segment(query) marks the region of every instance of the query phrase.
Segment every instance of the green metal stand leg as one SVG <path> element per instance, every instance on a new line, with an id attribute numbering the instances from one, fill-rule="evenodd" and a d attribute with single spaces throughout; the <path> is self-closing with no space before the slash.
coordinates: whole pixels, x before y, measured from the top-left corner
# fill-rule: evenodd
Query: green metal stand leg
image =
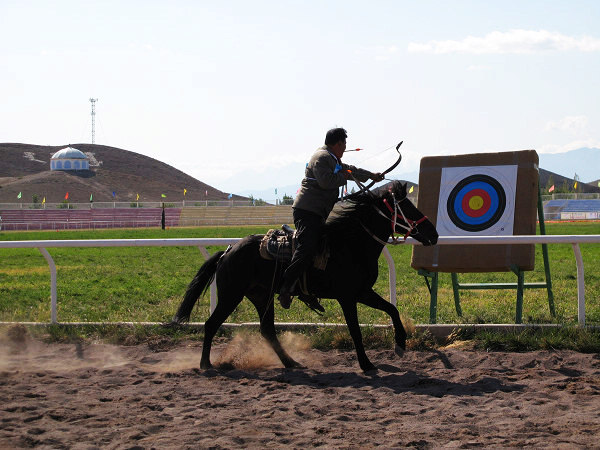
<path id="1" fill-rule="evenodd" d="M 430 323 L 434 325 L 437 321 L 437 303 L 438 281 L 438 272 L 434 272 L 432 275 L 432 283 L 430 297 L 431 295 L 430 306 Z"/>
<path id="2" fill-rule="evenodd" d="M 519 269 L 517 273 L 517 294 L 516 311 L 515 324 L 522 324 L 523 299 L 524 281 L 524 272 Z"/>
<path id="3" fill-rule="evenodd" d="M 456 273 L 451 273 L 452 284 L 453 288 L 455 306 L 458 317 L 462 317 L 462 309 L 460 304 L 460 300 L 459 285 L 458 278 Z"/>
<path id="4" fill-rule="evenodd" d="M 552 317 L 556 317 L 555 309 L 551 277 L 547 244 L 542 244 L 542 250 L 545 273 L 546 285 L 548 294 L 548 298 L 550 313 Z M 543 208 L 543 204 L 541 198 L 541 189 L 538 183 L 538 204 L 537 204 L 540 233 L 542 235 L 546 235 L 544 215 Z"/>

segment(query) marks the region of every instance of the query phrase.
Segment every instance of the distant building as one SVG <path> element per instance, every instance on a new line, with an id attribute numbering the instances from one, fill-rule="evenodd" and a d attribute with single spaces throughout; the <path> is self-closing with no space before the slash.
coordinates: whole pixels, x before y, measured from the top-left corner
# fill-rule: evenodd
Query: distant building
<path id="1" fill-rule="evenodd" d="M 60 150 L 51 157 L 50 165 L 51 170 L 89 170 L 89 158 L 81 151 L 71 147 L 67 147 Z"/>

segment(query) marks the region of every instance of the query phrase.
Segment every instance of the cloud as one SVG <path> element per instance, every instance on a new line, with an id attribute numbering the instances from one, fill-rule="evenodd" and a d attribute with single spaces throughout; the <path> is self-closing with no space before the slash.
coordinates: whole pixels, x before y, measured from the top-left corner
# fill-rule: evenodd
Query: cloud
<path id="1" fill-rule="evenodd" d="M 545 127 L 546 131 L 554 131 L 552 130 L 565 131 L 575 133 L 583 130 L 587 127 L 588 121 L 588 117 L 581 115 L 577 116 L 567 116 L 557 121 L 552 121 L 547 123 Z"/>
<path id="2" fill-rule="evenodd" d="M 600 51 L 600 39 L 588 36 L 574 37 L 555 32 L 544 30 L 522 30 L 518 29 L 505 32 L 494 31 L 482 37 L 468 36 L 460 40 L 431 41 L 426 43 L 409 43 L 407 50 L 413 53 L 422 53 L 445 54 L 451 53 L 474 54 L 528 54 L 555 51 L 570 51 L 589 52 Z"/>
<path id="3" fill-rule="evenodd" d="M 582 148 L 600 148 L 600 140 L 591 138 L 587 139 L 572 141 L 564 145 L 556 144 L 548 144 L 536 146 L 535 148 L 538 153 L 561 153 Z"/>

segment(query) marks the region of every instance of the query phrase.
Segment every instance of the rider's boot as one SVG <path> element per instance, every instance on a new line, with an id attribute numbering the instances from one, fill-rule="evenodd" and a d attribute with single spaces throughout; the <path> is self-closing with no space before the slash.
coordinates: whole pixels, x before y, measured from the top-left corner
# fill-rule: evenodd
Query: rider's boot
<path id="1" fill-rule="evenodd" d="M 317 312 L 325 312 L 325 311 L 324 307 L 320 304 L 319 299 L 315 296 L 311 294 L 299 294 L 298 296 L 299 300 L 300 300 L 306 304 L 309 308 Z"/>
<path id="2" fill-rule="evenodd" d="M 284 280 L 284 282 L 280 290 L 280 293 L 278 299 L 283 309 L 289 309 L 293 298 L 292 294 L 294 286 L 296 282 L 295 280 L 290 283 Z"/>

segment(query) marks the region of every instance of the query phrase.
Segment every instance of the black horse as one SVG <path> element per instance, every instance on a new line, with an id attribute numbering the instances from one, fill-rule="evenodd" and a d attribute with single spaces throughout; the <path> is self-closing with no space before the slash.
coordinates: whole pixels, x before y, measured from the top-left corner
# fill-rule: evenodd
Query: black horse
<path id="1" fill-rule="evenodd" d="M 377 294 L 372 288 L 378 276 L 378 259 L 388 239 L 397 232 L 414 238 L 426 246 L 437 243 L 438 235 L 434 226 L 406 197 L 406 184 L 396 181 L 374 191 L 359 192 L 336 204 L 327 221 L 325 228 L 330 247 L 330 255 L 325 271 L 311 269 L 306 277 L 309 292 L 317 297 L 336 299 L 341 306 L 355 346 L 360 367 L 364 371 L 374 370 L 375 366 L 369 360 L 364 350 L 357 312 L 358 302 L 390 314 L 395 330 L 396 348 L 398 352 L 405 350 L 406 335 L 397 308 Z M 218 305 L 205 324 L 205 333 L 200 368 L 211 368 L 210 355 L 212 339 L 219 328 L 245 296 L 254 304 L 260 318 L 260 329 L 263 336 L 270 344 L 285 367 L 299 367 L 298 363 L 285 352 L 277 338 L 274 323 L 274 306 L 273 295 L 279 288 L 281 277 L 275 261 L 263 259 L 259 253 L 259 244 L 264 235 L 249 235 L 224 252 L 220 251 L 211 256 L 200 269 L 188 287 L 183 301 L 170 324 L 177 324 L 189 321 L 193 306 L 215 277 L 218 291 Z"/>

